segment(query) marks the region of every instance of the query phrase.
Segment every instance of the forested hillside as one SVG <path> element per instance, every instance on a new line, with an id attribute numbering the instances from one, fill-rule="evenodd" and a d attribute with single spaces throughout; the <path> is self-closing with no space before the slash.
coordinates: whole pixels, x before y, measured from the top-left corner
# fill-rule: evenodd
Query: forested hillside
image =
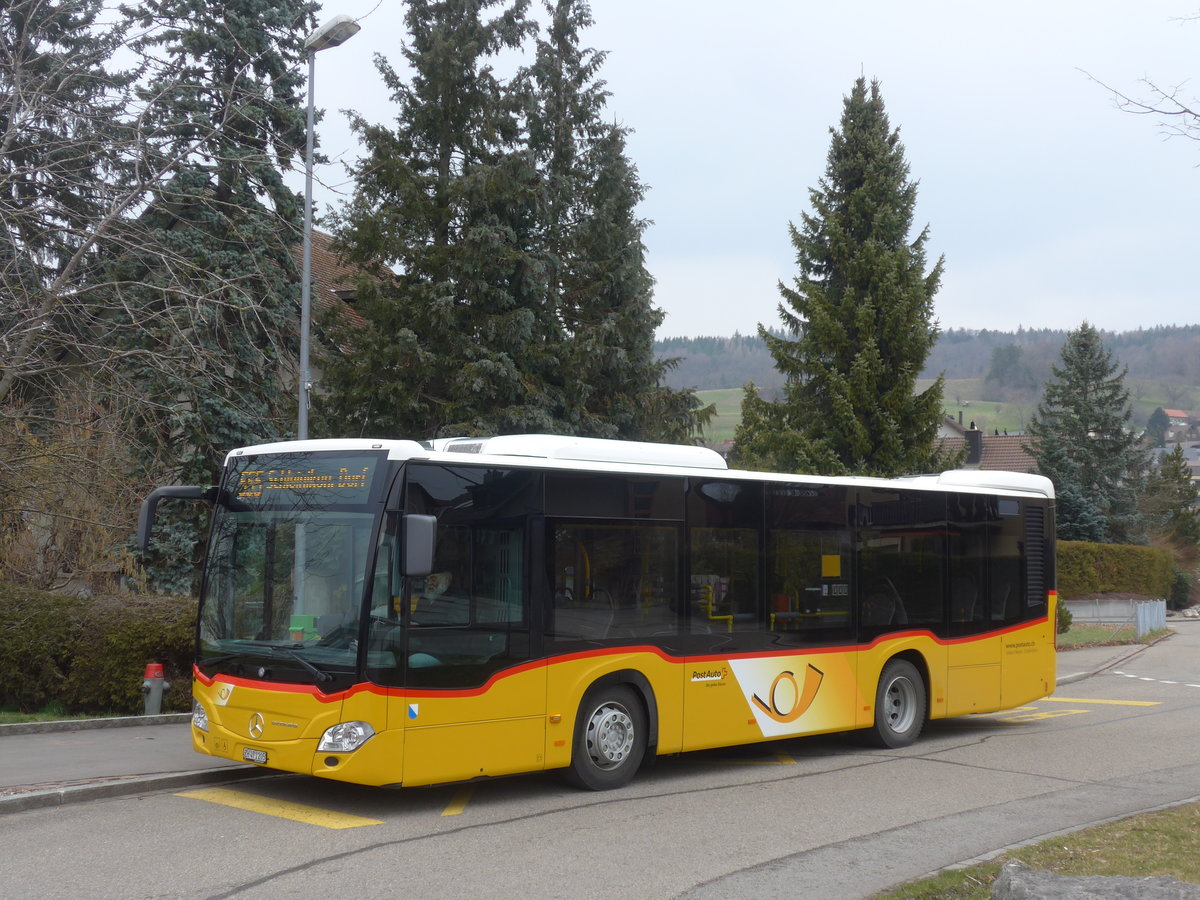
<path id="1" fill-rule="evenodd" d="M 931 378 L 943 371 L 947 379 L 983 379 L 982 392 L 984 398 L 1001 401 L 1035 397 L 1058 358 L 1068 332 L 1048 329 L 1009 332 L 950 329 L 942 334 L 931 353 L 923 377 Z M 1200 400 L 1200 325 L 1159 327 L 1119 333 L 1103 332 L 1104 341 L 1122 367 L 1128 367 L 1127 383 L 1134 400 L 1154 394 L 1173 407 L 1193 408 Z M 655 342 L 657 356 L 681 358 L 677 367 L 668 373 L 668 385 L 706 390 L 738 388 L 751 381 L 768 390 L 778 387 L 782 382 L 761 339 L 737 334 L 731 337 L 672 338 Z"/>

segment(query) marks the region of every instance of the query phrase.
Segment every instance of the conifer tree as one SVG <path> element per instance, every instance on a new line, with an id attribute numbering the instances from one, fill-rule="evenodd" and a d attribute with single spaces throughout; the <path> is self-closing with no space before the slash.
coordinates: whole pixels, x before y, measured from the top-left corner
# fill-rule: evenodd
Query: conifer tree
<path id="1" fill-rule="evenodd" d="M 655 359 L 652 338 L 664 315 L 653 304 L 653 280 L 645 266 L 644 221 L 637 217 L 637 206 L 646 193 L 626 152 L 626 129 L 602 120 L 608 94 L 598 74 L 606 54 L 580 46 L 580 32 L 593 24 L 589 5 L 583 0 L 547 0 L 545 7 L 550 20 L 545 38 L 538 40 L 535 59 L 519 81 L 526 96 L 528 147 L 538 166 L 542 203 L 540 217 L 548 296 L 562 329 L 557 353 L 547 355 L 555 364 L 546 376 L 566 402 L 558 418 L 568 431 L 584 435 L 690 442 L 713 411 L 701 409 L 693 391 L 672 389 L 662 384 L 664 374 L 675 362 Z"/>
<path id="2" fill-rule="evenodd" d="M 586 154 L 594 168 L 592 180 L 581 193 L 587 208 L 571 234 L 571 244 L 563 255 L 569 268 L 564 278 L 565 298 L 562 314 L 569 338 L 563 371 L 570 376 L 566 392 L 578 400 L 570 420 L 579 422 L 578 433 L 630 439 L 691 442 L 712 413 L 711 408 L 702 410 L 693 390 L 676 390 L 662 385 L 663 375 L 675 361 L 655 359 L 652 337 L 664 314 L 652 304 L 652 279 L 645 266 L 642 238 L 645 223 L 636 217 L 636 206 L 643 192 L 635 169 L 624 153 L 624 132 L 614 125 Z"/>
<path id="3" fill-rule="evenodd" d="M 747 387 L 734 451 L 742 464 L 782 470 L 893 475 L 925 471 L 939 465 L 934 443 L 941 414 L 943 378 L 917 393 L 916 380 L 939 333 L 932 309 L 942 270 L 941 258 L 926 272 L 927 227 L 910 240 L 917 192 L 898 134 L 889 124 L 878 83 L 859 78 L 845 101 L 839 129 L 833 129 L 825 174 L 810 194 L 812 212 L 803 214 L 800 228 L 789 226 L 799 272 L 792 287 L 779 285 L 784 302 L 778 308 L 787 334 L 775 336 L 760 324 L 758 331 L 787 380 L 781 401 L 760 398 L 753 385 Z"/>
<path id="4" fill-rule="evenodd" d="M 26 423 L 54 416 L 54 395 L 67 375 L 86 370 L 94 360 L 87 345 L 93 304 L 86 292 L 96 273 L 95 230 L 112 209 L 119 209 L 132 173 L 128 142 L 133 132 L 123 114 L 132 73 L 114 71 L 112 56 L 125 40 L 122 24 L 102 24 L 105 5 L 101 0 L 12 0 L 0 7 L 0 344 L 0 408 L 8 419 L 16 406 Z"/>
<path id="5" fill-rule="evenodd" d="M 1188 561 L 1194 561 L 1200 539 L 1200 512 L 1197 507 L 1200 500 L 1200 490 L 1192 479 L 1183 451 L 1183 444 L 1176 444 L 1170 453 L 1162 455 L 1149 469 L 1139 505 L 1149 531 L 1163 537 Z"/>
<path id="6" fill-rule="evenodd" d="M 1038 471 L 1055 482 L 1057 496 L 1057 531 L 1060 539 L 1135 544 L 1145 536 L 1137 501 L 1146 462 L 1137 436 L 1127 428 L 1131 415 L 1125 379 L 1097 330 L 1086 322 L 1069 334 L 1061 352 L 1061 364 L 1055 365 L 1029 427 Z"/>
<path id="7" fill-rule="evenodd" d="M 519 103 L 491 70 L 491 61 L 500 50 L 517 48 L 530 29 L 524 0 L 503 7 L 500 0 L 413 0 L 405 17 L 410 38 L 401 51 L 413 74 L 407 83 L 382 57 L 376 62 L 398 108 L 395 129 L 351 119 L 368 152 L 354 169 L 355 194 L 338 219 L 337 231 L 348 259 L 375 270 L 376 277 L 361 285 L 356 307 L 367 323 L 350 336 L 355 351 L 325 362 L 324 395 L 316 400 L 319 425 L 326 433 L 377 434 L 413 437 L 550 428 L 551 416 L 544 386 L 528 380 L 530 355 L 556 328 L 544 303 L 544 275 L 531 247 L 537 201 L 535 172 L 527 157 L 517 151 Z"/>
<path id="8" fill-rule="evenodd" d="M 144 0 L 134 11 L 147 32 L 138 47 L 155 66 L 144 88 L 145 120 L 158 134 L 156 160 L 172 160 L 168 179 L 158 186 L 138 225 L 147 236 L 140 250 L 124 248 L 113 264 L 111 280 L 122 293 L 129 318 L 116 322 L 115 341 L 130 341 L 173 363 L 170 368 L 129 366 L 127 370 L 145 398 L 134 430 L 149 450 L 168 447 L 176 477 L 186 483 L 211 484 L 229 447 L 287 436 L 296 406 L 280 368 L 295 358 L 298 280 L 291 250 L 301 237 L 298 197 L 283 183 L 283 172 L 304 148 L 303 40 L 314 24 L 312 0 L 226 0 L 217 7 L 205 0 Z M 188 564 L 204 517 L 193 508 L 161 532 L 176 546 L 166 556 L 176 576 L 157 570 L 159 586 L 183 589 L 192 569 Z"/>
<path id="9" fill-rule="evenodd" d="M 497 52 L 524 48 L 535 31 L 524 0 L 423 0 L 411 4 L 406 19 L 410 40 L 402 52 L 413 75 L 406 81 L 382 59 L 377 62 L 399 110 L 394 128 L 352 120 L 369 153 L 354 170 L 356 193 L 338 219 L 338 234 L 348 259 L 375 271 L 360 287 L 356 306 L 366 325 L 343 330 L 337 338 L 353 352 L 328 359 L 317 407 L 325 433 L 431 436 L 535 431 L 637 437 L 692 433 L 696 422 L 694 394 L 660 386 L 664 366 L 652 358 L 653 331 L 662 316 L 653 308 L 635 207 L 643 191 L 624 153 L 624 132 L 601 122 L 605 91 L 596 76 L 604 55 L 579 47 L 579 30 L 592 22 L 587 3 L 563 0 L 545 5 L 551 19 L 546 39 L 537 41 L 533 62 L 511 82 L 500 82 L 490 65 Z"/>

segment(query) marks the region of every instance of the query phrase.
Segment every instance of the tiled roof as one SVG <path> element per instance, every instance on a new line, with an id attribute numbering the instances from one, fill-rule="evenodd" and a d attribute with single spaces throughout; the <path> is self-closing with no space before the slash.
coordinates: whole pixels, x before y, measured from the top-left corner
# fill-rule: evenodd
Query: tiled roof
<path id="1" fill-rule="evenodd" d="M 353 295 L 355 282 L 365 273 L 358 266 L 344 263 L 334 250 L 334 238 L 313 228 L 312 239 L 312 297 L 313 307 L 319 310 L 327 310 L 338 302 L 344 302 L 343 298 L 348 294 Z M 296 255 L 302 253 L 301 247 L 296 247 Z"/>
<path id="2" fill-rule="evenodd" d="M 1032 472 L 1035 466 L 1033 457 L 1025 450 L 1032 445 L 1032 438 L 1028 435 L 991 435 L 984 433 L 982 437 L 982 456 L 978 468 L 985 470 Z M 966 437 L 962 438 L 946 438 L 942 440 L 942 446 L 951 452 L 957 453 L 966 447 Z"/>
<path id="3" fill-rule="evenodd" d="M 356 281 L 365 273 L 359 266 L 345 263 L 333 249 L 333 237 L 314 228 L 312 236 L 311 294 L 314 316 L 332 308 L 340 308 L 356 324 L 362 324 L 362 318 L 348 301 L 353 297 Z M 302 245 L 296 245 L 294 253 L 297 266 L 302 265 Z"/>

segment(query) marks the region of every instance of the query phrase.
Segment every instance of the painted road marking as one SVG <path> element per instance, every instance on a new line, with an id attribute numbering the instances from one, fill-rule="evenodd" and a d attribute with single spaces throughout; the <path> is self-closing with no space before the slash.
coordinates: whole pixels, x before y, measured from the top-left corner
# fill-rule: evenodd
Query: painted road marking
<path id="1" fill-rule="evenodd" d="M 457 792 L 441 814 L 442 817 L 457 815 L 461 814 L 465 809 L 471 797 L 473 791 L 473 787 L 464 787 Z"/>
<path id="2" fill-rule="evenodd" d="M 1170 685 L 1180 685 L 1195 688 L 1200 688 L 1200 684 L 1154 679 L 1141 676 L 1137 676 L 1120 670 L 1114 670 L 1113 674 L 1144 681 L 1157 681 L 1158 683 Z"/>
<path id="3" fill-rule="evenodd" d="M 221 788 L 213 788 L 179 793 L 177 796 L 204 801 L 330 829 L 343 829 L 384 824 L 383 821 L 334 812 L 292 802 L 267 798 L 247 793 Z"/>
<path id="4" fill-rule="evenodd" d="M 1024 708 L 1015 715 L 1011 714 L 1006 714 L 998 717 L 1007 722 L 1021 722 L 1036 721 L 1056 718 L 1079 714 L 1086 714 L 1090 710 L 1059 710 L 1043 712 L 1041 711 L 1025 711 Z"/>
<path id="5" fill-rule="evenodd" d="M 1161 705 L 1161 702 L 1153 701 L 1132 701 L 1100 699 L 1083 699 L 1059 697 L 1045 697 L 1042 702 L 1072 703 L 1079 704 L 1108 705 L 1152 707 L 1152 706 Z"/>

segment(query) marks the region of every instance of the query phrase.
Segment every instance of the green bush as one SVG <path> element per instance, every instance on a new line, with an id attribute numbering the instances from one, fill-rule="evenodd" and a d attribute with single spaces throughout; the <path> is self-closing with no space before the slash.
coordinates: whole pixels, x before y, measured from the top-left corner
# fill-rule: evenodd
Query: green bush
<path id="1" fill-rule="evenodd" d="M 1139 545 L 1117 545 L 1072 541 L 1058 541 L 1057 546 L 1057 583 L 1060 596 L 1069 599 L 1089 594 L 1120 592 L 1162 598 L 1169 596 L 1175 575 L 1175 563 L 1169 550 Z"/>
<path id="2" fill-rule="evenodd" d="M 1065 605 L 1064 599 L 1061 595 L 1056 598 L 1056 634 L 1066 634 L 1070 629 L 1073 617 L 1071 612 Z"/>
<path id="3" fill-rule="evenodd" d="M 1187 608 L 1190 604 L 1190 598 L 1192 585 L 1191 579 L 1186 571 L 1182 569 L 1176 569 L 1168 604 L 1169 608 L 1177 610 Z"/>
<path id="4" fill-rule="evenodd" d="M 80 598 L 29 590 L 0 583 L 0 704 L 28 713 L 51 703 L 61 704 L 68 713 L 138 714 L 143 710 L 142 680 L 146 663 L 161 662 L 171 688 L 164 697 L 163 711 L 189 710 L 196 605 L 194 599 L 174 596 L 116 595 Z"/>

